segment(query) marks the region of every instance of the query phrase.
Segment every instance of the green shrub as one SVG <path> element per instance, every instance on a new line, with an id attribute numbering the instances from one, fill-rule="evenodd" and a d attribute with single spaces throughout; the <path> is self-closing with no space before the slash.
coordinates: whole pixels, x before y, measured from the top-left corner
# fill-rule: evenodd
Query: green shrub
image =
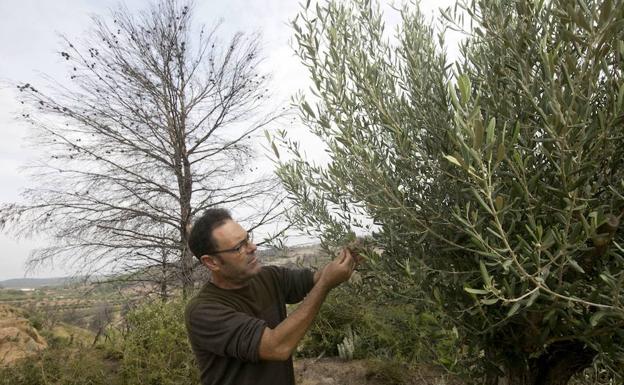
<path id="1" fill-rule="evenodd" d="M 44 327 L 45 319 L 41 314 L 37 313 L 32 315 L 28 318 L 32 327 L 36 329 L 38 331 L 42 331 Z"/>
<path id="2" fill-rule="evenodd" d="M 339 356 L 339 344 L 353 345 L 352 356 L 342 358 L 367 358 L 390 359 L 405 363 L 422 362 L 440 364 L 451 370 L 460 359 L 457 334 L 451 327 L 442 323 L 442 318 L 416 302 L 398 302 L 379 293 L 375 287 L 382 287 L 381 278 L 376 278 L 367 285 L 344 285 L 334 290 L 324 303 L 315 322 L 300 345 L 298 355 L 306 357 L 315 357 L 320 355 Z"/>
<path id="3" fill-rule="evenodd" d="M 104 360 L 97 350 L 89 348 L 74 349 L 63 346 L 53 345 L 34 358 L 24 359 L 12 366 L 0 369 L 0 385 L 7 385 L 115 385 L 119 384 L 116 373 L 116 363 Z"/>
<path id="4" fill-rule="evenodd" d="M 406 366 L 394 361 L 377 360 L 369 362 L 366 375 L 367 379 L 374 379 L 376 383 L 386 385 L 401 385 L 408 384 L 410 380 L 409 373 Z"/>
<path id="5" fill-rule="evenodd" d="M 186 333 L 184 321 L 184 303 L 180 298 L 167 303 L 156 302 L 141 306 L 127 315 L 127 333 L 123 342 L 123 358 L 121 371 L 124 384 L 135 385 L 145 384 L 156 385 L 162 385 L 195 384 L 199 383 L 199 375 L 191 348 Z"/>

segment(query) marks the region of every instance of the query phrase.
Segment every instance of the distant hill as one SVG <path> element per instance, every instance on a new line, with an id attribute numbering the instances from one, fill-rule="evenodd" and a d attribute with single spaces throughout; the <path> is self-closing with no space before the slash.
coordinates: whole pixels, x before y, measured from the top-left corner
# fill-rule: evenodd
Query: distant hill
<path id="1" fill-rule="evenodd" d="M 320 244 L 316 243 L 310 243 L 287 247 L 281 250 L 273 249 L 262 249 L 257 251 L 258 256 L 266 265 L 303 266 L 318 266 L 330 259 L 321 250 Z M 0 281 L 0 288 L 11 289 L 26 289 L 30 288 L 34 289 L 44 287 L 58 287 L 79 282 L 85 282 L 85 277 L 57 277 L 55 278 L 22 278 Z M 161 266 L 153 266 L 139 270 L 131 275 L 123 274 L 117 276 L 118 281 L 123 281 L 124 276 L 128 276 L 130 281 L 134 280 L 138 282 L 145 279 L 149 280 L 149 276 L 153 273 L 158 276 L 161 274 Z M 97 277 L 91 277 L 87 282 L 98 281 Z M 203 273 L 206 269 L 198 269 L 199 273 Z"/>
<path id="2" fill-rule="evenodd" d="M 57 277 L 55 278 L 25 278 L 11 279 L 3 281 L 0 281 L 0 287 L 4 288 L 13 289 L 38 288 L 46 286 L 55 287 L 62 286 L 75 281 L 77 278 L 65 277 Z"/>

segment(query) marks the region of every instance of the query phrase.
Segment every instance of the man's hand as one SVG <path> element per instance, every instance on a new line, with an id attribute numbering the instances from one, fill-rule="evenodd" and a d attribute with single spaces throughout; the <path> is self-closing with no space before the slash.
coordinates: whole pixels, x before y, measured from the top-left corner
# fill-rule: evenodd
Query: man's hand
<path id="1" fill-rule="evenodd" d="M 343 248 L 339 255 L 322 269 L 315 274 L 315 285 L 298 308 L 283 321 L 273 329 L 266 327 L 262 335 L 259 348 L 259 359 L 264 360 L 284 360 L 288 359 L 310 326 L 328 292 L 341 283 L 348 280 L 356 267 L 356 262 L 348 248 Z"/>
<path id="2" fill-rule="evenodd" d="M 366 258 L 364 256 L 361 249 L 357 248 L 348 247 L 348 249 L 352 256 L 355 262 L 356 266 L 359 265 L 364 262 Z"/>
<path id="3" fill-rule="evenodd" d="M 315 285 L 298 308 L 276 327 L 272 329 L 268 327 L 264 329 L 259 348 L 259 357 L 263 360 L 284 360 L 288 359 L 310 326 L 328 292 L 341 283 L 349 279 L 355 267 L 356 263 L 348 249 L 344 248 L 337 257 L 318 272 L 318 279 L 315 278 Z"/>
<path id="4" fill-rule="evenodd" d="M 330 290 L 349 279 L 357 263 L 348 248 L 343 248 L 338 256 L 324 267 L 319 278 L 319 284 Z"/>

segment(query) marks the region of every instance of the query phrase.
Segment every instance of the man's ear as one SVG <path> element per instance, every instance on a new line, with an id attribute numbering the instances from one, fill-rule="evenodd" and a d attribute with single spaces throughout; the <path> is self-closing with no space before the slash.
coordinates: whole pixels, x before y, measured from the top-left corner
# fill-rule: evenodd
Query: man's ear
<path id="1" fill-rule="evenodd" d="M 219 270 L 220 266 L 217 260 L 218 259 L 213 256 L 209 255 L 202 255 L 200 259 L 202 264 L 209 268 L 212 271 Z"/>

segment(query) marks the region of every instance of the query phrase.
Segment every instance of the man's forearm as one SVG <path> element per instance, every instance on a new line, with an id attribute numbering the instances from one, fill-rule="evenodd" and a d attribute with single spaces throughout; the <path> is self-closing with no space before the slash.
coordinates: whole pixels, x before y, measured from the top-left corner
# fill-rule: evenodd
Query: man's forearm
<path id="1" fill-rule="evenodd" d="M 265 328 L 261 339 L 259 351 L 260 359 L 267 360 L 284 360 L 288 359 L 311 325 L 330 289 L 327 285 L 322 284 L 318 279 L 314 279 L 316 283 L 312 289 L 294 312 L 273 329 Z"/>
<path id="2" fill-rule="evenodd" d="M 313 280 L 314 286 L 318 282 L 321 276 L 322 270 L 323 269 L 320 269 L 315 272 L 314 271 Z"/>
<path id="3" fill-rule="evenodd" d="M 295 311 L 273 329 L 265 328 L 260 342 L 259 357 L 264 360 L 286 360 L 292 353 L 311 325 L 329 291 L 334 287 L 350 278 L 356 263 L 347 249 L 343 249 L 339 255 L 322 269 L 318 276 L 314 275 L 315 285 Z"/>

